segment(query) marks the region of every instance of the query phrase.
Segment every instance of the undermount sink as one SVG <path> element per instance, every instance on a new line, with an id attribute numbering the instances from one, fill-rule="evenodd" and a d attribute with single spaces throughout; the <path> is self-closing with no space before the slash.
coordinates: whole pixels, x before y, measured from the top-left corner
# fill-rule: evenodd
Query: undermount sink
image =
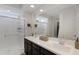
<path id="1" fill-rule="evenodd" d="M 72 48 L 71 46 L 67 45 L 65 41 L 52 41 L 54 42 L 49 41 L 49 44 L 48 44 L 51 48 L 56 50 L 57 48 L 57 51 L 67 52 L 71 52 Z"/>
<path id="2" fill-rule="evenodd" d="M 55 51 L 57 48 L 57 51 L 67 52 L 71 52 L 71 47 L 64 45 L 66 44 L 62 45 L 58 43 L 55 43 L 49 46 L 53 47 L 52 50 L 54 47 Z"/>

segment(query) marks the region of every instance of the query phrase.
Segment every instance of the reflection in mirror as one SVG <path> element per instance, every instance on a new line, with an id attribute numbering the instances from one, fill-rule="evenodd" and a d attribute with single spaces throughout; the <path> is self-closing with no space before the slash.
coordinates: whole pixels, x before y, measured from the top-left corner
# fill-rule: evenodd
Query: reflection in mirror
<path id="1" fill-rule="evenodd" d="M 37 32 L 35 32 L 39 35 L 47 35 L 47 31 L 48 23 L 48 18 L 42 16 L 38 16 L 36 19 L 37 25 L 38 23 Z"/>
<path id="2" fill-rule="evenodd" d="M 51 37 L 55 37 L 59 38 L 57 37 L 62 38 L 71 39 L 75 39 L 75 36 L 78 36 L 78 30 L 79 26 L 78 28 L 79 11 L 77 10 L 79 10 L 79 6 L 77 5 L 71 4 L 73 5 L 69 4 L 71 5 L 66 4 L 60 5 L 62 4 L 56 4 L 58 5 L 54 4 L 48 5 L 50 4 L 40 5 L 36 4 L 35 6 L 36 6 L 34 10 L 33 8 L 33 10 L 28 7 L 30 5 L 27 5 L 28 10 L 26 10 L 24 15 L 25 15 L 26 20 L 25 21 L 25 36 L 30 36 L 31 34 L 38 35 L 45 35 Z M 29 22 L 31 24 L 31 28 L 28 28 L 27 25 Z M 43 10 L 43 12 L 38 11 L 40 10 L 41 7 Z M 35 24 L 37 24 L 37 27 L 35 27 Z"/>
<path id="3" fill-rule="evenodd" d="M 51 18 L 43 16 L 38 16 L 37 18 L 36 16 L 36 21 L 38 25 L 36 32 L 38 35 L 44 35 L 52 37 L 58 37 L 59 27 L 59 22 L 57 17 L 55 21 L 51 16 Z M 55 32 L 54 33 L 54 31 L 55 31 Z"/>

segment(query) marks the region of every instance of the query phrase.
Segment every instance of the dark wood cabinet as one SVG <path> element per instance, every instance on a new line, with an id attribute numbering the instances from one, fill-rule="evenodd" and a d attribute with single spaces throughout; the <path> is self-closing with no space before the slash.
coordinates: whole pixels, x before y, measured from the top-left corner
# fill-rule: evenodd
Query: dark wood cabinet
<path id="1" fill-rule="evenodd" d="M 33 48 L 32 53 L 32 55 L 39 55 L 39 50 L 38 50 L 35 48 Z"/>
<path id="2" fill-rule="evenodd" d="M 32 50 L 33 48 L 32 53 L 34 55 L 39 55 L 40 54 L 39 50 L 40 50 L 39 46 L 33 43 L 32 46 Z"/>
<path id="3" fill-rule="evenodd" d="M 24 48 L 25 54 L 30 55 L 32 55 L 32 51 L 31 53 L 32 49 L 32 43 L 29 41 L 25 39 L 24 42 Z"/>
<path id="4" fill-rule="evenodd" d="M 46 55 L 55 55 L 55 53 L 53 53 L 41 47 L 40 50 L 41 54 Z"/>
<path id="5" fill-rule="evenodd" d="M 57 55 L 49 51 L 38 45 L 30 41 L 25 38 L 24 41 L 24 47 L 25 51 L 24 49 L 26 55 Z"/>

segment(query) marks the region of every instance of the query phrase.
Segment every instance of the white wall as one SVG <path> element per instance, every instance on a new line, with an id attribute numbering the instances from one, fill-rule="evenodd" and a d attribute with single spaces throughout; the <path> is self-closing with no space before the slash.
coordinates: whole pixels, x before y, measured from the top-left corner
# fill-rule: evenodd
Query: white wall
<path id="1" fill-rule="evenodd" d="M 76 28 L 75 26 L 76 30 L 76 35 L 79 39 L 79 6 L 77 6 L 76 9 Z"/>
<path id="2" fill-rule="evenodd" d="M 3 54 L 8 54 L 6 55 L 11 54 L 16 54 L 14 55 L 19 54 L 20 54 L 24 52 L 24 31 L 23 33 L 24 29 L 24 24 L 23 20 L 19 18 L 20 14 L 20 10 L 19 10 L 15 8 L 9 7 L 4 5 L 0 5 L 0 52 L 1 56 Z M 22 28 L 20 30 L 17 28 Z M 9 13 L 8 10 L 11 10 Z M 12 17 L 9 16 L 14 16 Z M 1 13 L 2 13 L 2 14 L 1 15 Z M 7 17 L 7 15 L 8 15 L 8 16 Z M 17 19 L 17 17 L 18 17 L 18 18 Z"/>
<path id="3" fill-rule="evenodd" d="M 75 26 L 76 22 L 76 7 L 74 6 L 72 7 L 70 7 L 63 10 L 61 14 L 60 12 L 60 22 L 59 20 L 60 24 L 59 27 L 60 25 L 59 34 L 60 39 L 61 38 L 74 39 L 75 39 L 76 32 L 75 34 L 76 30 L 76 27 L 75 29 L 76 25 Z"/>
<path id="4" fill-rule="evenodd" d="M 55 23 L 55 18 L 51 16 L 51 17 L 48 18 L 48 35 L 52 37 L 56 36 L 55 35 L 54 31 Z"/>

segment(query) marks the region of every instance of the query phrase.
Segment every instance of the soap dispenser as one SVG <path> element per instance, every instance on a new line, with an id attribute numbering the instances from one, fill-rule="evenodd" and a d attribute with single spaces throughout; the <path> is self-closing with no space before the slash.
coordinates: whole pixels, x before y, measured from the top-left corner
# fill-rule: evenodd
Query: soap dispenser
<path id="1" fill-rule="evenodd" d="M 78 37 L 75 42 L 75 48 L 78 49 L 79 49 L 79 42 Z"/>

